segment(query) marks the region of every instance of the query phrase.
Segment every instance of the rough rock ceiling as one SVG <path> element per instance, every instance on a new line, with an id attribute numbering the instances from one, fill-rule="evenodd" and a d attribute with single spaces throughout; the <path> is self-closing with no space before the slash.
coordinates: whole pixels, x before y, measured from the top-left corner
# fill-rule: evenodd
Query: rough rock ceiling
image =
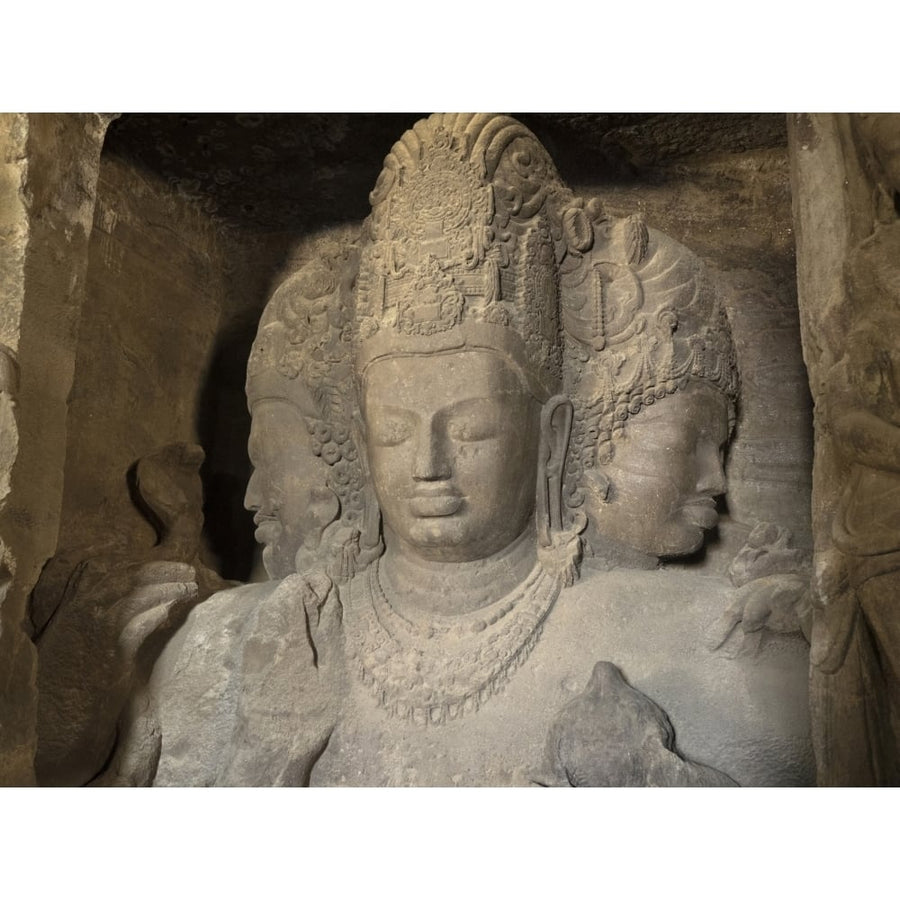
<path id="1" fill-rule="evenodd" d="M 364 217 L 368 211 L 368 195 L 390 146 L 423 114 L 125 114 L 110 125 L 105 150 L 127 159 L 165 179 L 178 193 L 195 201 L 225 224 L 262 230 L 294 230 Z M 652 114 L 532 113 L 517 115 L 548 147 L 565 179 L 573 183 L 591 179 L 626 180 L 692 156 L 786 147 L 785 116 L 778 114 Z"/>

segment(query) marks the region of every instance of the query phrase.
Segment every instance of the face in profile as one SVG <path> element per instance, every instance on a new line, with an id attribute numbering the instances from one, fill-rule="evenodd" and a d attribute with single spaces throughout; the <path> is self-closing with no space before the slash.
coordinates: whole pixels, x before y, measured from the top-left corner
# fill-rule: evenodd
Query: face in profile
<path id="1" fill-rule="evenodd" d="M 263 545 L 263 563 L 270 578 L 283 578 L 295 571 L 295 559 L 301 547 L 316 548 L 325 527 L 336 518 L 340 507 L 337 498 L 326 485 L 328 465 L 313 453 L 306 421 L 294 405 L 284 400 L 268 399 L 254 403 L 248 451 L 254 469 L 245 494 L 245 507 L 254 512 L 257 542 Z"/>
<path id="2" fill-rule="evenodd" d="M 613 438 L 614 456 L 600 470 L 609 484 L 609 493 L 605 501 L 591 487 L 591 475 L 587 477 L 586 508 L 593 533 L 651 556 L 664 557 L 690 554 L 703 546 L 704 532 L 717 526 L 716 497 L 725 493 L 726 484 L 723 467 L 723 457 L 729 433 L 729 402 L 723 393 L 700 381 L 691 381 L 685 388 L 659 400 L 628 419 L 622 433 Z"/>
<path id="3" fill-rule="evenodd" d="M 520 375 L 502 357 L 491 352 L 471 350 L 442 355 L 399 357 L 375 361 L 366 372 L 363 403 L 367 449 L 373 483 L 382 512 L 388 541 L 393 536 L 415 554 L 427 560 L 455 562 L 486 558 L 507 546 L 526 529 L 534 509 L 541 406 L 523 386 Z"/>

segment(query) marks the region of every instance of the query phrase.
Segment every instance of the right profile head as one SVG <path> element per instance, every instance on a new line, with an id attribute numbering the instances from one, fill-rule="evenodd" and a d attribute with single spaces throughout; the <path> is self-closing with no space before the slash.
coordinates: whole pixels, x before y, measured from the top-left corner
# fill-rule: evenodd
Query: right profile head
<path id="1" fill-rule="evenodd" d="M 738 394 L 738 376 L 729 325 L 705 266 L 693 253 L 662 233 L 646 229 L 638 219 L 612 220 L 595 214 L 592 238 L 570 257 L 562 282 L 563 321 L 567 339 L 566 386 L 575 406 L 572 446 L 567 464 L 567 501 L 587 513 L 587 539 L 595 550 L 620 563 L 639 556 L 649 560 L 690 554 L 702 547 L 705 531 L 717 525 L 716 498 L 726 492 L 722 458 L 733 425 Z"/>

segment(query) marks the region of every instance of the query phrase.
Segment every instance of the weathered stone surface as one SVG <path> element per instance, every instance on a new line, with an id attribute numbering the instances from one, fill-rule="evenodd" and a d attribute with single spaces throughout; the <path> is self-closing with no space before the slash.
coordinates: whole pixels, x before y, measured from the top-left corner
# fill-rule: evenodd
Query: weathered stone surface
<path id="1" fill-rule="evenodd" d="M 701 117 L 596 118 L 618 141 L 587 142 L 569 159 L 585 189 L 571 192 L 540 142 L 509 117 L 443 116 L 419 123 L 388 154 L 360 240 L 299 240 L 302 230 L 363 216 L 352 186 L 384 146 L 349 128 L 349 117 L 268 117 L 126 119 L 103 163 L 74 386 L 60 551 L 33 603 L 34 624 L 58 644 L 44 673 L 50 719 L 74 709 L 79 727 L 48 726 L 46 748 L 69 768 L 56 784 L 462 784 L 599 783 L 806 784 L 812 780 L 806 683 L 807 647 L 791 614 L 807 574 L 785 569 L 776 546 L 737 589 L 720 577 L 758 520 L 787 525 L 808 545 L 808 404 L 798 350 L 783 119 L 746 117 L 707 131 Z M 629 408 L 609 497 L 643 524 L 640 533 L 621 531 L 609 563 L 629 565 L 695 551 L 722 511 L 712 502 L 725 488 L 721 457 L 736 399 L 735 355 L 745 391 L 727 471 L 731 511 L 707 560 L 683 572 L 593 571 L 597 556 L 579 565 L 583 536 L 597 541 L 601 507 L 571 506 L 573 406 L 560 391 L 572 359 L 561 351 L 560 326 L 585 311 L 583 323 L 605 339 L 588 351 L 612 379 L 641 373 L 613 397 Z M 249 425 L 241 372 L 263 300 L 270 295 L 247 370 L 254 472 L 245 501 L 256 517 L 268 575 L 284 580 L 215 593 L 180 620 L 199 596 L 206 549 L 163 538 L 159 521 L 199 520 L 200 498 L 134 506 L 121 474 L 164 442 L 200 440 L 207 452 L 206 543 L 223 563 L 244 571 L 234 510 L 243 491 L 240 444 Z M 741 652 L 713 652 L 709 636 L 725 615 L 730 634 L 745 636 Z M 579 130 L 584 118 L 535 116 L 535 126 Z M 63 701 L 79 681 L 110 684 L 107 691 Z M 145 490 L 165 482 L 165 466 L 135 471 Z M 70 582 L 72 566 L 102 549 L 101 560 Z M 64 616 L 79 609 L 95 622 L 90 628 Z M 620 326 L 635 331 L 622 343 L 606 339 Z M 297 210 L 300 196 L 317 197 L 318 206 Z M 670 543 L 674 508 L 679 542 Z"/>
<path id="2" fill-rule="evenodd" d="M 293 576 L 279 582 L 250 585 L 217 594 L 197 608 L 161 657 L 151 687 L 161 738 L 158 768 L 152 773 L 156 785 L 306 785 L 311 769 L 328 740 L 337 717 L 338 698 L 333 688 L 335 658 L 334 619 L 340 614 L 337 597 L 329 578 Z"/>
<path id="3" fill-rule="evenodd" d="M 654 117 L 610 131 L 593 156 L 582 149 L 567 174 L 579 195 L 602 197 L 604 212 L 624 218 L 638 212 L 649 227 L 658 229 L 691 249 L 708 268 L 729 318 L 743 388 L 737 428 L 727 452 L 728 496 L 717 539 L 708 545 L 703 566 L 722 575 L 758 521 L 776 522 L 792 531 L 799 547 L 811 549 L 810 507 L 812 442 L 812 407 L 800 345 L 800 326 L 797 310 L 789 161 L 783 139 L 784 121 L 750 122 L 741 116 L 675 118 Z M 710 134 L 705 153 L 698 139 L 704 129 Z M 618 169 L 609 157 L 621 159 Z"/>
<path id="4" fill-rule="evenodd" d="M 157 664 L 150 689 L 154 720 L 137 729 L 136 757 L 159 736 L 155 783 L 520 784 L 539 782 L 548 736 L 554 729 L 587 736 L 626 716 L 608 765 L 577 759 L 585 783 L 804 784 L 812 779 L 806 692 L 806 646 L 800 637 L 775 635 L 754 654 L 732 659 L 706 648 L 707 632 L 729 598 L 727 582 L 693 573 L 615 571 L 591 574 L 575 586 L 585 517 L 571 517 L 562 500 L 566 456 L 572 424 L 572 403 L 559 393 L 564 371 L 559 314 L 559 263 L 585 249 L 584 206 L 561 181 L 544 149 L 523 126 L 503 116 L 438 116 L 419 124 L 392 149 L 372 196 L 373 213 L 362 238 L 353 331 L 353 360 L 360 393 L 356 435 L 372 485 L 358 531 L 359 545 L 375 546 L 370 525 L 381 517 L 385 554 L 343 587 L 321 570 L 290 576 L 278 587 L 251 587 L 215 596 L 197 608 Z M 264 397 L 311 406 L 303 384 L 256 384 L 282 354 L 278 320 L 264 320 L 247 381 L 256 422 Z M 712 441 L 717 473 L 728 424 L 726 394 L 694 392 L 699 420 L 722 424 Z M 592 694 L 573 706 L 600 659 L 613 661 L 631 686 L 609 682 L 612 712 Z M 728 353 L 709 354 L 682 376 L 714 381 L 718 358 L 725 383 L 733 383 Z M 723 327 L 718 312 L 678 325 L 697 341 Z M 143 764 L 114 768 L 113 779 L 141 781 L 154 767 Z M 260 450 L 286 427 L 274 419 L 258 434 Z M 680 457 L 707 451 L 673 441 Z M 279 459 L 258 451 L 255 461 L 265 470 Z M 331 590 L 344 616 L 328 615 Z M 289 567 L 291 552 L 278 553 L 278 572 Z M 306 333 L 293 343 L 303 364 Z M 626 268 L 641 261 L 638 253 L 620 263 Z M 684 757 L 673 753 L 672 727 Z M 689 426 L 678 415 L 669 427 Z"/>
<path id="5" fill-rule="evenodd" d="M 69 403 L 72 422 L 67 444 L 63 528 L 58 552 L 68 552 L 116 537 L 124 543 L 142 544 L 153 537 L 153 529 L 132 502 L 123 475 L 136 460 L 169 443 L 197 441 L 202 382 L 213 353 L 224 294 L 224 252 L 217 228 L 200 212 L 148 176 L 126 167 L 114 157 L 104 155 L 100 169 L 94 234 L 91 241 L 84 308 L 74 380 Z M 141 410 L 137 416 L 124 415 L 126 410 Z"/>
<path id="6" fill-rule="evenodd" d="M 38 739 L 35 767 L 41 785 L 80 785 L 92 779 L 109 759 L 120 718 L 132 694 L 141 694 L 160 651 L 194 605 L 227 585 L 201 561 L 202 498 L 199 471 L 204 456 L 198 445 L 169 445 L 136 462 L 134 482 L 134 501 L 156 533 L 156 540 L 145 546 L 96 547 L 91 555 L 82 559 L 58 556 L 47 566 L 33 595 L 32 614 L 39 653 L 38 688 Z"/>
<path id="7" fill-rule="evenodd" d="M 562 709 L 550 729 L 545 760 L 548 776 L 544 784 L 548 786 L 658 786 L 662 787 L 697 786 L 735 786 L 735 782 L 713 769 L 684 760 L 676 753 L 674 731 L 665 712 L 648 698 L 628 685 L 617 668 L 610 663 L 600 662 L 595 665 L 586 689 Z"/>
<path id="8" fill-rule="evenodd" d="M 848 115 L 793 116 L 790 130 L 798 249 L 798 274 L 804 347 L 816 409 L 816 448 L 813 503 L 816 585 L 812 637 L 812 697 L 814 732 L 820 784 L 900 784 L 900 683 L 897 660 L 900 647 L 897 589 L 900 582 L 900 444 L 897 337 L 900 326 L 900 269 L 897 264 L 900 233 L 897 199 L 900 188 L 900 115 Z"/>
<path id="9" fill-rule="evenodd" d="M 0 784 L 31 783 L 35 745 L 35 653 L 25 630 L 27 598 L 44 563 L 54 552 L 60 519 L 67 422 L 67 399 L 72 383 L 77 334 L 84 291 L 88 242 L 92 225 L 100 150 L 109 117 L 90 115 L 3 115 L 0 119 L 0 341 L 4 384 L 0 385 L 0 415 L 4 425 L 0 440 L 0 539 L 4 568 L 13 576 L 3 588 L 0 613 Z M 15 380 L 15 398 L 9 387 Z"/>

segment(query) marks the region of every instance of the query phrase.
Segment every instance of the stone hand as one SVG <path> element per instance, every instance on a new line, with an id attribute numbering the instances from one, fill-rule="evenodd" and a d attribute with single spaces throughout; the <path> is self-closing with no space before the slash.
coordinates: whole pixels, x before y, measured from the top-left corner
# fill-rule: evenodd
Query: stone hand
<path id="1" fill-rule="evenodd" d="M 547 786 L 735 786 L 730 778 L 717 770 L 682 758 L 675 748 L 674 731 L 666 713 L 646 695 L 627 684 L 618 668 L 610 662 L 596 662 L 588 687 L 560 711 L 551 727 L 545 755 L 545 775 L 537 780 Z"/>
<path id="2" fill-rule="evenodd" d="M 136 682 L 147 676 L 157 655 L 199 597 L 195 569 L 186 563 L 158 561 L 104 570 L 103 563 L 87 563 L 76 573 L 74 589 L 48 625 L 39 642 L 39 691 L 37 772 L 42 783 L 59 785 L 82 784 L 94 777 L 107 759 L 115 741 L 116 723 Z"/>

